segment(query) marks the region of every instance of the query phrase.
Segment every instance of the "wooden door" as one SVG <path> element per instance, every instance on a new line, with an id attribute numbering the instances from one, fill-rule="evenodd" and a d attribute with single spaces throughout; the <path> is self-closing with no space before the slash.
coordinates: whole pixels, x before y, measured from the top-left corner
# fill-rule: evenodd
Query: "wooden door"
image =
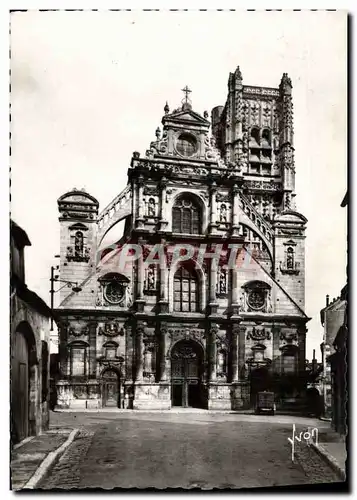
<path id="1" fill-rule="evenodd" d="M 14 441 L 18 442 L 27 437 L 28 436 L 29 426 L 28 420 L 29 416 L 29 358 L 27 342 L 23 334 L 17 332 L 15 335 L 12 360 L 11 379 L 11 404 L 13 432 Z"/>
<path id="2" fill-rule="evenodd" d="M 120 386 L 118 374 L 113 370 L 107 370 L 103 375 L 103 407 L 120 407 Z"/>

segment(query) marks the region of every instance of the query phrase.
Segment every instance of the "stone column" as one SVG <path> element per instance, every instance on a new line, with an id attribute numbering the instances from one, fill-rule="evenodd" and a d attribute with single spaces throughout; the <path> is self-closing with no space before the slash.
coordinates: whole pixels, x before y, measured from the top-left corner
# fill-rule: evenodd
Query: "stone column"
<path id="1" fill-rule="evenodd" d="M 97 365 L 96 354 L 96 340 L 97 322 L 93 321 L 91 321 L 88 326 L 89 328 L 89 378 L 95 378 L 96 376 L 96 369 Z"/>
<path id="2" fill-rule="evenodd" d="M 68 332 L 69 322 L 64 322 L 59 325 L 59 350 L 60 366 L 61 378 L 66 378 L 70 374 L 70 370 L 69 363 L 70 363 L 67 344 L 68 340 Z"/>
<path id="3" fill-rule="evenodd" d="M 218 264 L 216 258 L 212 258 L 211 260 L 210 271 L 210 279 L 209 300 L 209 304 L 210 312 L 211 314 L 215 314 L 217 313 L 218 305 L 216 301 L 217 274 Z"/>
<path id="4" fill-rule="evenodd" d="M 125 328 L 125 364 L 126 382 L 128 383 L 132 382 L 133 374 L 132 370 L 133 358 L 133 347 L 132 326 L 130 325 L 126 325 Z"/>
<path id="5" fill-rule="evenodd" d="M 235 268 L 231 270 L 232 274 L 231 273 L 232 281 L 232 300 L 231 311 L 233 316 L 235 316 L 239 315 L 238 291 L 238 272 L 236 268 Z"/>
<path id="6" fill-rule="evenodd" d="M 144 351 L 143 344 L 144 326 L 140 324 L 138 324 L 136 328 L 135 342 L 136 352 L 136 381 L 138 382 L 142 382 L 143 380 L 143 357 Z"/>
<path id="7" fill-rule="evenodd" d="M 239 348 L 238 343 L 239 329 L 237 325 L 233 325 L 232 330 L 232 339 L 231 337 L 232 343 L 231 342 L 232 348 L 232 382 L 234 383 L 239 381 L 239 373 L 238 368 L 239 362 L 238 364 Z"/>
<path id="8" fill-rule="evenodd" d="M 247 327 L 245 326 L 239 326 L 238 329 L 238 363 L 239 375 L 238 375 L 241 380 L 243 374 L 246 376 L 243 378 L 248 378 L 248 373 L 243 373 L 243 371 L 246 371 L 244 367 L 245 365 L 245 336 Z"/>
<path id="9" fill-rule="evenodd" d="M 165 230 L 168 223 L 167 221 L 165 208 L 166 206 L 166 199 L 167 179 L 163 177 L 160 182 L 160 210 L 159 215 L 160 219 L 159 224 L 160 222 L 160 231 Z"/>
<path id="10" fill-rule="evenodd" d="M 168 343 L 167 334 L 168 336 L 167 328 L 162 324 L 160 331 L 160 382 L 167 382 L 170 376 L 169 371 L 169 367 L 170 361 L 167 355 Z"/>
<path id="11" fill-rule="evenodd" d="M 144 183 L 144 179 L 140 176 L 137 182 L 138 190 L 137 202 L 138 206 L 138 216 L 136 222 L 136 227 L 138 228 L 142 228 L 143 226 L 144 220 L 143 215 L 144 217 L 144 202 L 143 195 Z"/>
<path id="12" fill-rule="evenodd" d="M 216 198 L 217 188 L 215 183 L 213 183 L 210 189 L 210 232 L 211 234 L 215 232 L 217 226 L 216 222 L 217 218 L 217 205 Z"/>
<path id="13" fill-rule="evenodd" d="M 215 326 L 212 326 L 210 330 L 210 337 L 209 335 L 210 341 L 210 382 L 216 382 L 217 380 L 217 343 L 216 334 L 218 330 Z"/>
<path id="14" fill-rule="evenodd" d="M 239 234 L 239 197 L 238 188 L 236 184 L 235 183 L 232 189 L 232 196 L 233 200 L 232 207 L 232 235 L 234 236 L 238 236 Z"/>
<path id="15" fill-rule="evenodd" d="M 143 312 L 145 302 L 143 290 L 144 288 L 144 258 L 142 253 L 136 261 L 136 271 L 137 269 L 136 278 L 136 312 Z M 140 239 L 137 244 L 142 245 L 143 243 Z"/>

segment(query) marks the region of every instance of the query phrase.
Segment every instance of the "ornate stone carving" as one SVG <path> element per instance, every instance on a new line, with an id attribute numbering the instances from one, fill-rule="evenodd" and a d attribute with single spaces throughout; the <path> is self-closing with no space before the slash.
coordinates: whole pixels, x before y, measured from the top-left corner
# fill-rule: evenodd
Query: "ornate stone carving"
<path id="1" fill-rule="evenodd" d="M 206 160 L 210 160 L 214 162 L 217 162 L 220 167 L 224 167 L 226 166 L 222 158 L 219 150 L 217 149 L 214 136 L 208 137 L 210 136 L 206 136 L 205 141 L 205 158 Z"/>
<path id="2" fill-rule="evenodd" d="M 164 131 L 161 140 L 157 135 L 157 140 L 153 142 L 151 142 L 149 151 L 148 149 L 145 156 L 148 158 L 152 158 L 155 154 L 158 155 L 164 155 L 168 154 L 168 140 L 167 131 Z"/>
<path id="3" fill-rule="evenodd" d="M 176 188 L 167 188 L 166 191 L 166 203 L 170 203 L 169 202 L 172 196 L 177 190 Z"/>
<path id="4" fill-rule="evenodd" d="M 219 202 L 229 203 L 230 201 L 230 196 L 229 194 L 221 193 L 218 192 L 216 195 L 216 201 Z"/>
<path id="5" fill-rule="evenodd" d="M 145 186 L 143 192 L 144 195 L 151 196 L 155 196 L 159 195 L 159 191 L 157 187 L 149 186 Z"/>
<path id="6" fill-rule="evenodd" d="M 119 336 L 117 335 L 123 336 L 125 332 L 118 322 L 111 321 L 106 323 L 105 322 L 104 328 L 100 327 L 98 331 L 98 335 L 104 335 L 108 337 L 114 337 Z"/>
<path id="7" fill-rule="evenodd" d="M 253 327 L 252 330 L 247 331 L 247 340 L 253 339 L 251 340 L 257 341 L 270 340 L 271 338 L 271 332 L 267 329 L 264 328 L 260 329 Z"/>
<path id="8" fill-rule="evenodd" d="M 187 328 L 168 328 L 167 331 L 172 343 L 181 340 L 188 340 L 192 339 L 198 341 L 202 346 L 204 339 L 205 335 L 204 330 Z"/>
<path id="9" fill-rule="evenodd" d="M 88 327 L 87 325 L 83 327 L 78 329 L 72 326 L 68 328 L 68 335 L 71 336 L 78 337 L 85 336 L 89 335 L 89 325 Z"/>
<path id="10" fill-rule="evenodd" d="M 295 332 L 281 332 L 280 335 L 280 340 L 291 344 L 292 343 L 297 341 L 298 339 L 297 333 Z"/>
<path id="11" fill-rule="evenodd" d="M 227 269 L 224 269 L 220 268 L 218 274 L 217 287 L 217 291 L 218 295 L 226 295 L 228 286 L 227 279 L 228 278 L 227 273 Z"/>

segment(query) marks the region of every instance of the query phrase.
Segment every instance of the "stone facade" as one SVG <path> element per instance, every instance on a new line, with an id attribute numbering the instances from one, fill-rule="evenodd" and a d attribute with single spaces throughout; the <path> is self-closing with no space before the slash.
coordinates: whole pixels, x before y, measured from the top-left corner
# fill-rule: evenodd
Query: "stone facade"
<path id="1" fill-rule="evenodd" d="M 49 326 L 50 310 L 40 297 L 26 287 L 25 280 L 24 247 L 31 244 L 25 232 L 15 223 L 11 221 L 11 284 L 10 307 L 10 341 L 11 363 L 10 375 L 11 385 L 10 397 L 11 423 L 11 442 L 14 444 L 31 435 L 37 435 L 48 428 L 49 422 L 49 339 L 50 335 Z"/>
<path id="2" fill-rule="evenodd" d="M 175 406 L 197 406 L 210 409 L 234 409 L 250 406 L 256 390 L 269 388 L 269 375 L 287 374 L 297 376 L 305 370 L 305 344 L 307 316 L 304 312 L 305 270 L 305 218 L 295 210 L 292 104 L 290 79 L 284 73 L 279 89 L 244 86 L 239 68 L 229 78 L 229 92 L 226 105 L 212 109 L 212 129 L 206 111 L 203 116 L 195 112 L 186 94 L 181 106 L 171 112 L 166 103 L 162 124 L 145 155 L 133 152 L 126 188 L 98 215 L 98 201 L 85 192 L 72 190 L 58 200 L 61 227 L 60 278 L 80 284 L 81 292 L 61 289 L 61 303 L 57 311 L 60 342 L 61 378 L 58 382 L 58 406 L 63 407 L 99 407 L 111 405 L 137 409 L 166 409 Z M 106 247 L 102 241 L 114 225 L 125 219 L 124 236 L 116 244 Z"/>

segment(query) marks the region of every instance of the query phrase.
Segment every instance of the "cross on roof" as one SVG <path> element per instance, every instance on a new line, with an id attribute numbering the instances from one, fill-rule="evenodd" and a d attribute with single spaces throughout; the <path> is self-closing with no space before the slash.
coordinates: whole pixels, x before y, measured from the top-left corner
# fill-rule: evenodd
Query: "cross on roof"
<path id="1" fill-rule="evenodd" d="M 187 104 L 188 100 L 188 94 L 192 92 L 188 87 L 186 84 L 186 87 L 181 90 L 185 93 L 185 101 Z"/>

